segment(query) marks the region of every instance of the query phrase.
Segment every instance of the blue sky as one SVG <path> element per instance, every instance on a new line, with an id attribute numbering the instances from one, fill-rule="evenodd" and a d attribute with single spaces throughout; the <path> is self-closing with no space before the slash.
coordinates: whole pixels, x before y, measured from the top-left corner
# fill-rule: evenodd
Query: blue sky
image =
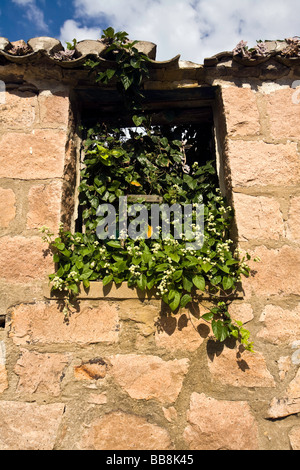
<path id="1" fill-rule="evenodd" d="M 102 29 L 112 25 L 116 30 L 124 30 L 128 32 L 131 39 L 148 40 L 157 44 L 157 60 L 167 60 L 178 54 L 185 60 L 202 63 L 204 58 L 225 50 L 232 50 L 241 39 L 246 40 L 251 47 L 259 39 L 280 39 L 300 35 L 300 0 L 126 0 L 0 0 L 0 36 L 6 37 L 11 41 L 22 39 L 27 40 L 32 37 L 43 36 L 57 37 L 64 45 L 66 41 L 71 41 L 75 36 L 77 40 L 100 38 Z"/>

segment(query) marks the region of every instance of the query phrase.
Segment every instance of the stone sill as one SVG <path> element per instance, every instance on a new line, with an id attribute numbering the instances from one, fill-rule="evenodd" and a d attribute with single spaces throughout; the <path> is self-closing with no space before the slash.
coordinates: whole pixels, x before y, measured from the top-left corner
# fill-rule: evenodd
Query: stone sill
<path id="1" fill-rule="evenodd" d="M 83 284 L 80 284 L 79 290 L 78 299 L 87 300 L 99 299 L 114 300 L 138 299 L 142 301 L 149 300 L 160 300 L 160 297 L 155 289 L 143 291 L 137 288 L 129 288 L 126 282 L 125 282 L 118 286 L 113 283 L 111 283 L 105 287 L 101 281 L 92 281 L 88 289 L 84 288 Z M 49 284 L 46 284 L 43 289 L 44 297 L 47 299 L 63 299 L 66 295 L 61 292 L 51 292 Z M 219 294 L 217 296 L 220 300 L 231 299 L 229 300 L 238 299 L 244 299 L 244 293 L 240 285 L 236 290 L 236 291 L 226 296 Z M 203 292 L 198 290 L 194 293 L 202 300 L 211 300 L 212 298 L 211 294 L 207 291 Z"/>

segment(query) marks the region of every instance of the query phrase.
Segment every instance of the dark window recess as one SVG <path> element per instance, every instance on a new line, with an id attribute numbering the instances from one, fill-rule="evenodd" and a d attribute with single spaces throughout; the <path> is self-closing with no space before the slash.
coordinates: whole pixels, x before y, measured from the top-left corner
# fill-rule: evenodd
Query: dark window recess
<path id="1" fill-rule="evenodd" d="M 0 315 L 0 329 L 5 329 L 6 317 L 4 315 Z"/>
<path id="2" fill-rule="evenodd" d="M 144 91 L 145 98 L 144 103 L 145 112 L 151 113 L 153 128 L 160 128 L 161 133 L 170 140 L 178 140 L 186 142 L 185 148 L 186 164 L 190 166 L 196 161 L 202 166 L 208 161 L 216 161 L 215 139 L 213 113 L 213 104 L 215 99 L 216 87 L 200 87 L 202 88 L 154 91 Z M 116 91 L 98 88 L 76 89 L 75 97 L 79 112 L 81 124 L 84 128 L 89 129 L 100 123 L 114 124 L 125 129 L 132 127 L 132 121 L 128 116 L 119 95 Z M 76 231 L 82 231 L 82 207 L 79 206 L 76 224 Z"/>

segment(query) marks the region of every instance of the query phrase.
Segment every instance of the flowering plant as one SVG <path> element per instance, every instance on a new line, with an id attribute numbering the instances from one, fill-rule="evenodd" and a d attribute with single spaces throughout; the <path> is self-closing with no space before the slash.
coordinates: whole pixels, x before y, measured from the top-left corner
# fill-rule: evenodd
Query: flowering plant
<path id="1" fill-rule="evenodd" d="M 113 282 L 117 285 L 127 281 L 129 287 L 136 287 L 144 291 L 154 289 L 173 312 L 186 307 L 204 292 L 209 293 L 216 304 L 209 313 L 202 316 L 205 321 L 211 322 L 216 339 L 222 341 L 231 336 L 240 340 L 246 349 L 252 350 L 249 334 L 240 323 L 232 320 L 228 312 L 227 303 L 219 300 L 221 293 L 227 300 L 238 286 L 242 275 L 248 276 L 250 271 L 247 262 L 249 255 L 241 256 L 235 249 L 229 235 L 233 212 L 218 188 L 218 178 L 214 161 L 209 160 L 207 149 L 201 147 L 201 136 L 197 127 L 190 125 L 151 126 L 151 118 L 143 113 L 137 116 L 137 97 L 141 98 L 141 93 L 133 93 L 132 87 L 136 84 L 137 77 L 132 70 L 137 71 L 138 55 L 133 43 L 129 46 L 124 35 L 117 38 L 113 30 L 109 29 L 107 38 L 111 55 L 115 48 L 120 56 L 117 72 L 97 74 L 98 80 L 106 82 L 111 78 L 118 76 L 125 92 L 129 90 L 133 100 L 133 127 L 125 131 L 116 121 L 111 126 L 106 123 L 86 131 L 85 148 L 79 191 L 82 211 L 83 231 L 74 233 L 60 228 L 59 235 L 55 239 L 46 227 L 42 227 L 43 236 L 52 249 L 57 267 L 56 272 L 49 276 L 53 289 L 69 294 L 64 313 L 68 312 L 68 303 L 78 294 L 80 282 L 88 290 L 91 281 L 101 280 L 105 286 Z M 130 195 L 134 192 L 134 196 L 142 199 L 147 195 L 158 196 L 165 204 L 204 204 L 204 230 L 202 244 L 197 248 L 187 248 L 187 235 L 179 239 L 172 235 L 168 239 L 161 237 L 153 239 L 151 224 L 146 237 L 134 239 L 123 237 L 120 233 L 101 241 L 97 236 L 97 226 L 102 219 L 98 212 L 99 205 L 105 202 L 115 206 L 119 198 Z M 124 77 L 127 67 L 120 69 L 120 65 L 135 57 L 131 65 L 129 86 Z M 142 56 L 143 74 L 146 61 Z M 93 70 L 97 72 L 97 65 L 90 64 Z"/>

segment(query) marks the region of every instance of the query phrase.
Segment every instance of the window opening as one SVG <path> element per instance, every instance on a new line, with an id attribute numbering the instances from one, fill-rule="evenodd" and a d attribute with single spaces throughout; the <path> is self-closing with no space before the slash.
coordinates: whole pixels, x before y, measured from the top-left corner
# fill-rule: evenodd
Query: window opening
<path id="1" fill-rule="evenodd" d="M 91 282 L 101 280 L 104 287 L 113 283 L 118 286 L 124 282 L 143 291 L 155 288 L 163 302 L 167 304 L 172 312 L 191 303 L 202 292 L 206 291 L 217 304 L 210 312 L 201 317 L 212 324 L 213 332 L 218 340 L 223 341 L 231 335 L 240 340 L 245 347 L 252 351 L 252 343 L 248 341 L 250 333 L 230 318 L 226 302 L 218 302 L 221 294 L 228 299 L 237 287 L 242 275 L 249 276 L 250 269 L 246 261 L 248 254 L 242 259 L 232 248 L 229 234 L 233 212 L 221 195 L 216 167 L 215 139 L 212 106 L 215 93 L 214 86 L 194 89 L 156 92 L 148 93 L 144 112 L 152 115 L 151 126 L 146 124 L 144 135 L 139 128 L 141 123 L 139 115 L 129 119 L 116 95 L 98 88 L 94 90 L 79 90 L 78 94 L 83 128 L 89 129 L 83 137 L 86 145 L 80 184 L 80 210 L 75 233 L 60 231 L 60 235 L 52 244 L 54 259 L 59 269 L 49 277 L 53 284 L 52 290 L 66 290 L 69 296 L 64 311 L 68 316 L 70 301 L 78 294 L 82 284 L 88 290 Z M 144 236 L 138 239 L 121 235 L 120 225 L 122 210 L 117 214 L 114 204 L 124 196 L 141 197 L 145 207 L 151 203 L 146 197 L 162 198 L 169 206 L 188 202 L 190 206 L 203 205 L 205 220 L 201 248 L 187 247 L 186 240 L 193 238 L 193 229 L 184 239 L 180 230 L 181 220 L 175 212 L 168 214 L 168 223 L 175 225 L 169 238 L 153 237 L 153 217 L 151 212 L 150 224 L 146 225 L 132 214 L 137 227 L 143 226 Z M 99 207 L 103 201 L 113 207 L 115 225 L 105 220 L 104 213 L 98 213 Z M 109 236 L 99 239 L 99 223 Z M 190 226 L 194 225 L 195 215 L 191 210 Z M 160 217 L 163 223 L 165 215 L 161 210 Z M 138 129 L 132 129 L 132 119 Z M 97 127 L 96 122 L 104 123 Z"/>
<path id="2" fill-rule="evenodd" d="M 183 172 L 188 175 L 194 163 L 198 162 L 199 166 L 203 166 L 209 161 L 216 171 L 216 157 L 214 127 L 212 105 L 215 95 L 215 87 L 205 87 L 199 89 L 167 91 L 156 91 L 146 92 L 145 105 L 145 112 L 151 114 L 151 125 L 150 132 L 166 138 L 169 142 L 176 141 L 181 142 L 182 155 L 184 159 L 181 163 Z M 137 127 L 133 128 L 131 117 L 127 116 L 117 94 L 113 91 L 98 90 L 88 90 L 78 90 L 78 97 L 81 108 L 82 127 L 85 131 L 91 128 L 95 128 L 93 138 L 98 141 L 97 130 L 102 129 L 97 123 L 104 123 L 104 126 L 120 129 L 121 134 L 117 137 L 126 149 L 128 143 L 132 143 L 137 135 L 141 135 L 141 141 L 147 141 L 144 128 Z M 76 231 L 85 231 L 86 227 L 84 223 L 84 212 L 87 208 L 81 194 L 76 223 Z M 147 195 L 148 199 L 155 196 L 152 189 L 146 183 L 143 188 L 132 185 L 131 189 L 135 189 L 134 193 Z M 83 149 L 81 163 L 83 168 L 86 156 Z M 84 133 L 82 137 L 84 142 L 92 136 Z M 158 201 L 162 203 L 162 195 L 159 190 Z M 215 185 L 218 186 L 217 176 L 215 175 Z M 131 196 L 133 191 L 129 191 L 126 195 Z M 103 145 L 109 145 L 101 139 Z M 138 154 L 141 162 L 140 148 Z M 112 139 L 112 134 L 107 138 Z"/>

